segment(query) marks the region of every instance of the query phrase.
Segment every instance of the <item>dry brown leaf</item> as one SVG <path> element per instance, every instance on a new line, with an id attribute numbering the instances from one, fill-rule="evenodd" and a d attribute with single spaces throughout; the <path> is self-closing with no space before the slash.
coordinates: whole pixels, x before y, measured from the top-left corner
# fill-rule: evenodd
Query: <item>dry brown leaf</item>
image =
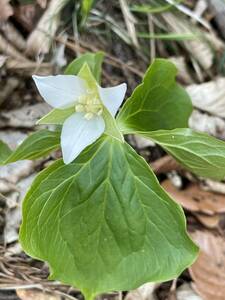
<path id="1" fill-rule="evenodd" d="M 1 31 L 5 34 L 3 35 L 7 38 L 7 42 L 8 41 L 19 50 L 24 51 L 26 47 L 26 42 L 24 38 L 18 29 L 10 22 L 6 22 L 3 24 L 1 24 Z"/>
<path id="2" fill-rule="evenodd" d="M 156 300 L 156 295 L 155 297 L 154 292 L 158 285 L 157 283 L 146 283 L 137 289 L 130 292 L 126 295 L 125 300 L 138 300 L 136 299 L 143 300 Z"/>
<path id="3" fill-rule="evenodd" d="M 3 55 L 0 55 L 0 68 L 3 67 L 7 59 L 7 56 Z"/>
<path id="4" fill-rule="evenodd" d="M 196 293 L 189 284 L 185 283 L 184 283 L 177 289 L 176 294 L 176 300 L 203 300 L 200 296 L 196 294 Z"/>
<path id="5" fill-rule="evenodd" d="M 176 65 L 176 66 L 178 70 L 178 79 L 184 83 L 184 84 L 188 85 L 193 84 L 193 80 L 188 70 L 188 68 L 184 57 L 182 56 L 175 56 L 173 57 L 169 57 L 169 60 Z"/>
<path id="6" fill-rule="evenodd" d="M 137 38 L 135 25 L 137 22 L 130 10 L 129 6 L 126 0 L 119 0 L 121 8 L 124 18 L 124 19 L 127 29 L 128 32 L 133 44 L 137 47 L 139 47 L 138 39 Z"/>
<path id="7" fill-rule="evenodd" d="M 1 0 L 0 9 L 1 7 L 0 12 L 0 22 L 4 22 L 5 21 L 12 15 L 13 15 L 13 9 L 11 5 L 9 4 L 9 0 Z"/>
<path id="8" fill-rule="evenodd" d="M 155 143 L 150 140 L 140 136 L 136 135 L 129 135 L 129 140 L 130 144 L 140 150 L 150 147 L 154 147 L 155 145 Z"/>
<path id="9" fill-rule="evenodd" d="M 210 232 L 204 231 L 197 231 L 192 234 L 193 238 L 200 248 L 201 249 L 200 254 L 196 262 L 191 266 L 190 271 L 191 275 L 194 281 L 193 287 L 203 298 L 205 300 L 225 300 L 225 239 Z"/>
<path id="10" fill-rule="evenodd" d="M 30 128 L 34 127 L 36 123 L 42 116 L 46 114 L 51 110 L 49 105 L 45 103 L 39 103 L 37 104 L 32 105 L 28 106 L 25 106 L 21 108 L 9 111 L 5 111 L 0 112 L 0 128 L 5 128 L 6 126 L 10 127 L 19 128 L 17 127 L 26 128 Z"/>
<path id="11" fill-rule="evenodd" d="M 196 213 L 195 215 L 198 220 L 205 226 L 210 229 L 217 228 L 219 227 L 220 220 L 221 216 L 220 214 L 216 214 L 211 216 L 199 213 Z"/>
<path id="12" fill-rule="evenodd" d="M 222 0 L 208 0 L 215 14 L 215 22 L 216 22 L 221 34 L 225 39 L 225 2 Z"/>
<path id="13" fill-rule="evenodd" d="M 32 32 L 28 38 L 27 43 L 27 53 L 33 55 L 37 55 L 41 53 L 47 54 L 49 50 L 51 45 L 52 41 L 60 23 L 60 13 L 64 6 L 66 5 L 67 1 L 63 0 L 51 0 L 48 7 L 45 11 L 38 23 L 36 27 Z"/>
<path id="14" fill-rule="evenodd" d="M 203 186 L 204 190 L 209 191 L 216 193 L 223 194 L 225 195 L 225 183 L 223 182 L 214 181 L 210 179 L 205 179 L 203 183 Z"/>
<path id="15" fill-rule="evenodd" d="M 61 297 L 58 295 L 54 295 L 33 289 L 27 290 L 29 289 L 18 289 L 16 292 L 18 297 L 22 300 L 61 300 Z"/>
<path id="16" fill-rule="evenodd" d="M 196 131 L 204 132 L 221 139 L 225 140 L 225 120 L 219 117 L 215 116 L 211 116 L 206 113 L 201 112 L 197 110 L 194 110 L 189 120 L 189 126 Z"/>
<path id="17" fill-rule="evenodd" d="M 18 190 L 7 195 L 7 211 L 5 219 L 4 236 L 4 242 L 5 244 L 9 244 L 18 240 L 18 230 L 21 223 L 21 217 L 22 219 L 21 213 L 21 209 L 22 201 L 27 191 L 34 179 L 37 173 L 33 173 L 33 174 L 19 181 L 20 182 L 16 185 Z"/>
<path id="18" fill-rule="evenodd" d="M 20 5 L 16 8 L 14 12 L 14 16 L 19 24 L 21 24 L 28 32 L 32 31 L 35 25 L 36 19 L 36 11 L 37 9 L 34 4 L 27 4 L 23 5 Z"/>
<path id="19" fill-rule="evenodd" d="M 206 111 L 214 115 L 221 117 L 225 117 L 225 78 L 217 78 L 216 80 L 200 84 L 196 84 L 188 86 L 186 90 L 189 94 L 192 100 L 193 105 L 198 108 L 204 111 Z"/>
<path id="20" fill-rule="evenodd" d="M 203 39 L 201 38 L 195 38 L 197 39 L 186 41 L 182 41 L 190 55 L 206 70 L 210 69 L 212 66 L 214 57 L 213 52 L 210 46 L 214 47 Z M 196 27 L 192 28 L 191 24 L 186 22 L 184 18 L 180 18 L 173 13 L 168 12 L 163 14 L 162 13 L 162 17 L 166 22 L 171 30 L 172 31 L 178 34 L 182 34 L 189 33 L 193 30 L 193 32 L 197 32 L 195 31 L 198 30 L 202 35 L 203 37 L 204 33 L 205 32 L 200 31 L 200 29 Z"/>
<path id="21" fill-rule="evenodd" d="M 47 6 L 47 0 L 37 0 L 37 2 L 42 9 L 45 9 Z"/>
<path id="22" fill-rule="evenodd" d="M 163 188 L 179 203 L 186 209 L 195 212 L 200 212 L 204 213 L 208 215 L 213 215 L 216 213 L 225 213 L 225 196 L 218 194 L 206 191 L 200 189 L 199 185 L 194 183 L 190 184 L 187 188 L 183 190 L 179 190 L 174 187 L 169 180 L 165 180 L 162 184 Z"/>

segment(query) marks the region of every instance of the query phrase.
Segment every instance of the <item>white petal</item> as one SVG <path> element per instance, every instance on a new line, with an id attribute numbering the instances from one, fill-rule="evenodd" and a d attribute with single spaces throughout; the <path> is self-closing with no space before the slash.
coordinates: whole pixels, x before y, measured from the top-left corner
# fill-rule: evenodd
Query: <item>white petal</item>
<path id="1" fill-rule="evenodd" d="M 77 98 L 85 93 L 85 81 L 78 76 L 68 75 L 58 75 L 54 76 L 32 76 L 39 91 L 41 95 L 48 104 L 55 108 L 66 108 L 70 106 L 75 103 Z"/>
<path id="2" fill-rule="evenodd" d="M 98 89 L 101 100 L 105 106 L 114 117 L 115 115 L 123 101 L 126 91 L 127 87 L 128 86 L 124 83 L 117 86 L 108 88 L 101 88 L 99 85 Z"/>
<path id="3" fill-rule="evenodd" d="M 87 146 L 91 144 L 99 138 L 103 134 L 105 127 L 104 119 L 100 116 L 93 117 L 92 119 L 88 120 L 84 117 L 84 113 L 74 113 L 64 122 L 61 135 L 61 144 L 63 156 L 64 164 L 68 164 L 74 160 Z"/>

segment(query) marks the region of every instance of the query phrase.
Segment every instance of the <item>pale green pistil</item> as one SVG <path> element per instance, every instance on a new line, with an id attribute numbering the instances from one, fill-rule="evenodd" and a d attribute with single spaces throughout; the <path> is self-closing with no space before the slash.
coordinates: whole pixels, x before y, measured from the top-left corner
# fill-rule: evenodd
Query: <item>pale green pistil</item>
<path id="1" fill-rule="evenodd" d="M 99 116 L 101 115 L 103 111 L 103 107 L 97 93 L 94 91 L 87 91 L 87 94 L 83 95 L 79 97 L 77 102 L 75 106 L 76 111 L 79 112 L 83 112 L 85 113 L 84 117 L 88 120 L 92 119 L 95 115 Z"/>

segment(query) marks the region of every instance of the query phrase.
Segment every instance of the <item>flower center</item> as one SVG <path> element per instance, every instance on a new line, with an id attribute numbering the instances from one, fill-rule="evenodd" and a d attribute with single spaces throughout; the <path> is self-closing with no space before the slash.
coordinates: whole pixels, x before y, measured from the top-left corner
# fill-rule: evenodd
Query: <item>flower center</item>
<path id="1" fill-rule="evenodd" d="M 103 112 L 103 107 L 101 103 L 98 95 L 95 91 L 87 90 L 87 92 L 86 94 L 79 97 L 77 102 L 75 106 L 76 111 L 79 112 L 83 112 L 85 113 L 84 117 L 88 120 L 92 119 L 95 115 L 100 116 Z"/>

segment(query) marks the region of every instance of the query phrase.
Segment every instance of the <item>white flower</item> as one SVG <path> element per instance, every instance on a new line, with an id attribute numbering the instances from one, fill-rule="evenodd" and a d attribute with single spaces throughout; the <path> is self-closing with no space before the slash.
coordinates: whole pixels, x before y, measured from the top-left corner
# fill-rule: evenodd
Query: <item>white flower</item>
<path id="1" fill-rule="evenodd" d="M 70 75 L 58 75 L 56 76 L 32 76 L 41 95 L 48 104 L 55 108 L 62 110 L 72 108 L 72 114 L 64 121 L 61 134 L 61 145 L 64 163 L 68 164 L 74 160 L 81 152 L 84 149 L 98 139 L 103 133 L 105 129 L 105 123 L 103 117 L 104 106 L 106 107 L 113 117 L 114 117 L 122 102 L 126 91 L 126 83 L 114 87 L 106 88 L 101 88 L 96 81 L 89 82 L 78 76 Z"/>

